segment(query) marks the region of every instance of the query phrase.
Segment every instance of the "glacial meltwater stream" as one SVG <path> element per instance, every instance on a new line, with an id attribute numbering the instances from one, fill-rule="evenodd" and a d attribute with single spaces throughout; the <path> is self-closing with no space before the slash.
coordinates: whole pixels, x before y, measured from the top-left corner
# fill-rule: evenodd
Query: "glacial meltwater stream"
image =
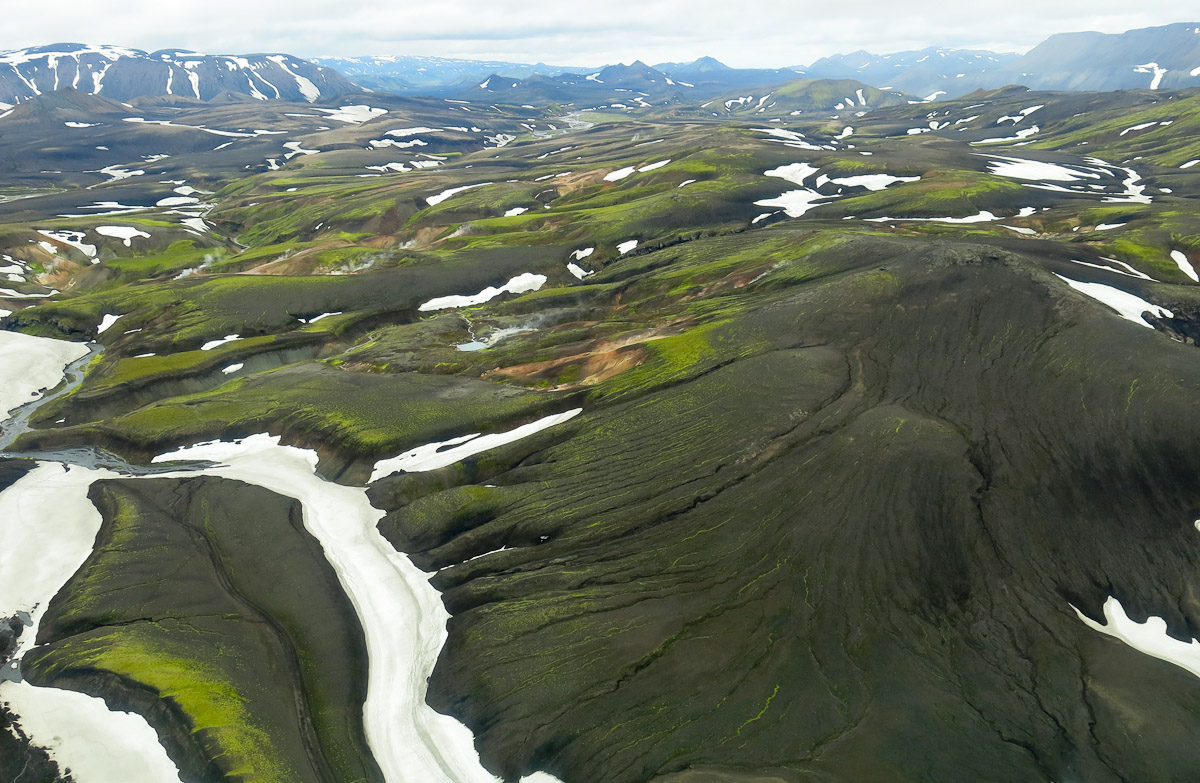
<path id="1" fill-rule="evenodd" d="M 375 526 L 383 513 L 370 505 L 363 487 L 349 487 L 326 481 L 316 473 L 316 452 L 282 445 L 277 437 L 258 435 L 237 441 L 202 444 L 157 457 L 150 468 L 135 468 L 96 449 L 20 455 L 37 459 L 39 465 L 0 494 L 0 616 L 28 617 L 14 660 L 32 647 L 46 605 L 90 555 L 102 517 L 86 496 L 97 479 L 210 475 L 243 481 L 300 501 L 306 528 L 319 540 L 358 616 L 366 637 L 370 667 L 364 717 L 369 745 L 389 783 L 494 783 L 498 780 L 481 765 L 469 728 L 431 709 L 425 702 L 427 681 L 446 637 L 447 612 L 427 576 L 387 543 Z M 103 701 L 72 691 L 35 687 L 20 680 L 19 668 L 13 668 L 0 683 L 0 700 L 19 716 L 22 729 L 63 767 L 69 767 L 78 783 L 179 783 L 179 774 L 149 724 L 139 715 L 110 711 Z M 25 402 L 34 391 L 54 386 L 71 376 L 52 396 L 61 395 L 80 382 L 91 348 L 80 344 L 0 332 L 0 387 L 11 392 L 0 403 Z M 14 404 L 4 406 L 3 446 L 24 431 L 34 406 L 28 405 L 9 416 Z M 525 783 L 555 783 L 554 777 L 536 772 Z"/>

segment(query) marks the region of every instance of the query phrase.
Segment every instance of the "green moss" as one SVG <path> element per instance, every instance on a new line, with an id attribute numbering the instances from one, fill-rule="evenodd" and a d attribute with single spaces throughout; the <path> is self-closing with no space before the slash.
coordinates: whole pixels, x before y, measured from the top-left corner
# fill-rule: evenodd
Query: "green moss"
<path id="1" fill-rule="evenodd" d="M 246 709 L 246 700 L 221 668 L 198 660 L 188 650 L 169 641 L 150 624 L 135 624 L 112 632 L 98 634 L 66 645 L 66 659 L 72 667 L 84 667 L 110 671 L 127 680 L 142 683 L 179 705 L 197 732 L 207 732 L 224 751 L 226 765 L 246 783 L 291 783 L 296 774 L 286 766 L 270 733 L 255 723 Z"/>
<path id="2" fill-rule="evenodd" d="M 148 381 L 177 376 L 182 373 L 226 363 L 230 355 L 245 355 L 277 341 L 275 336 L 262 336 L 231 342 L 208 351 L 194 350 L 161 356 L 124 358 L 108 365 L 102 373 L 89 375 L 85 388 L 90 391 L 99 391 L 130 383 L 144 383 Z"/>

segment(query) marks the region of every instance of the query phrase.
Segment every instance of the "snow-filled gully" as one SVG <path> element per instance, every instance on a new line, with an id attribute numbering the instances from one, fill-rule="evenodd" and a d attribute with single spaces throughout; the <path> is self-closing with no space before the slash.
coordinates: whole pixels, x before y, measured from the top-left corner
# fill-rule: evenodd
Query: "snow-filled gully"
<path id="1" fill-rule="evenodd" d="M 216 476 L 247 482 L 301 502 L 305 526 L 318 539 L 358 615 L 366 638 L 370 669 L 364 719 L 369 746 L 389 783 L 494 783 L 497 779 L 481 766 L 470 729 L 425 704 L 427 681 L 445 640 L 448 615 L 427 576 L 387 542 L 375 527 L 383 512 L 369 505 L 364 487 L 343 486 L 324 480 L 316 473 L 317 453 L 280 444 L 279 438 L 263 434 L 236 441 L 201 444 L 156 457 L 167 469 L 174 460 L 207 460 L 218 464 L 205 468 L 156 473 L 159 477 Z M 44 461 L 0 494 L 0 616 L 28 616 L 15 659 L 32 647 L 44 608 L 92 552 L 102 518 L 86 496 L 94 480 L 131 477 L 110 470 Z M 22 729 L 64 767 L 70 767 L 77 783 L 179 783 L 179 774 L 150 726 L 140 715 L 110 711 L 103 701 L 73 691 L 31 686 L 9 670 L 0 685 L 0 699 L 21 717 Z M 504 433 L 455 439 L 463 445 L 447 454 L 439 450 L 446 444 L 431 444 L 376 464 L 376 474 L 428 470 L 562 423 L 581 411 L 553 415 Z M 25 347 L 0 342 L 0 382 L 27 375 L 35 359 Z M 61 371 L 84 346 L 42 338 L 28 338 L 43 341 L 44 354 L 62 359 L 55 379 L 39 378 L 39 384 L 52 385 L 64 376 Z M 525 783 L 557 783 L 551 775 L 539 772 L 524 778 Z"/>

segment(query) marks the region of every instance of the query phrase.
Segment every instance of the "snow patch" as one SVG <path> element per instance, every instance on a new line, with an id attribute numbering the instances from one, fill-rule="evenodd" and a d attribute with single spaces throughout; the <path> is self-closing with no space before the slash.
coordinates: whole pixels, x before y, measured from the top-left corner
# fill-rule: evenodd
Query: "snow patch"
<path id="1" fill-rule="evenodd" d="M 226 336 L 223 338 L 207 342 L 201 346 L 200 351 L 209 351 L 225 344 L 243 339 L 243 338 L 236 334 L 232 334 Z"/>
<path id="2" fill-rule="evenodd" d="M 105 314 L 102 318 L 100 323 L 97 328 L 97 334 L 101 334 L 105 332 L 123 316 L 119 314 Z"/>
<path id="3" fill-rule="evenodd" d="M 1150 615 L 1144 623 L 1138 623 L 1128 617 L 1118 599 L 1110 595 L 1103 607 L 1106 624 L 1096 622 L 1072 606 L 1081 620 L 1092 629 L 1117 639 L 1143 653 L 1175 665 L 1200 678 L 1200 641 L 1193 639 L 1187 642 L 1176 640 L 1168 634 L 1166 621 L 1160 617 Z"/>
<path id="4" fill-rule="evenodd" d="M 371 120 L 388 113 L 387 109 L 381 109 L 359 104 L 342 106 L 337 109 L 328 109 L 320 108 L 316 110 L 326 114 L 333 120 L 349 124 L 359 124 Z"/>
<path id="5" fill-rule="evenodd" d="M 479 183 L 447 189 L 438 194 L 428 197 L 425 201 L 431 206 L 435 206 L 443 202 L 452 196 L 470 189 L 492 184 L 491 182 Z"/>
<path id="6" fill-rule="evenodd" d="M 1055 274 L 1061 279 L 1076 290 L 1106 305 L 1117 312 L 1120 317 L 1148 328 L 1154 327 L 1142 317 L 1144 313 L 1149 312 L 1158 317 L 1174 318 L 1172 311 L 1153 304 L 1137 296 L 1108 285 L 1077 281 Z"/>
<path id="7" fill-rule="evenodd" d="M 635 166 L 630 166 L 613 171 L 607 174 L 603 177 L 604 181 L 615 182 L 623 179 L 631 175 L 637 170 Z"/>
<path id="8" fill-rule="evenodd" d="M 398 456 L 378 461 L 375 465 L 370 479 L 372 483 L 381 478 L 400 472 L 426 472 L 453 464 L 473 455 L 519 440 L 570 420 L 582 412 L 581 407 L 563 413 L 555 414 L 505 432 L 486 435 L 475 433 L 440 442 L 436 442 L 417 447 Z"/>
<path id="9" fill-rule="evenodd" d="M 893 184 L 919 181 L 921 176 L 905 177 L 899 177 L 886 174 L 869 174 L 838 178 L 828 180 L 833 183 L 850 187 L 863 187 L 871 191 L 880 191 Z"/>
<path id="10" fill-rule="evenodd" d="M 150 234 L 133 227 L 125 226 L 97 226 L 94 230 L 97 234 L 121 240 L 126 247 L 131 247 L 133 238 L 151 238 Z"/>
<path id="11" fill-rule="evenodd" d="M 462 307 L 469 307 L 484 303 L 504 293 L 525 293 L 538 290 L 546 283 L 547 277 L 543 275 L 530 273 L 525 273 L 512 278 L 500 288 L 490 286 L 473 295 L 452 295 L 435 298 L 422 304 L 418 309 L 423 312 Z"/>
<path id="12" fill-rule="evenodd" d="M 1153 77 L 1149 89 L 1154 90 L 1158 89 L 1163 77 L 1167 72 L 1167 68 L 1161 68 L 1156 61 L 1137 66 L 1133 69 L 1137 73 L 1153 73 Z"/>
<path id="13" fill-rule="evenodd" d="M 1190 262 L 1186 254 L 1178 250 L 1172 250 L 1170 254 L 1172 259 L 1174 260 L 1182 272 L 1195 282 L 1200 282 L 1200 277 L 1193 266 Z"/>

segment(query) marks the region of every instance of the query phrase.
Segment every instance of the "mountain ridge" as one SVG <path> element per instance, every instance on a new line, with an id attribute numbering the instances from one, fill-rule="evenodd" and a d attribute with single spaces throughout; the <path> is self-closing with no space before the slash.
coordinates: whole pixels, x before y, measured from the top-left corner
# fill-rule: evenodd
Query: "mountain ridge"
<path id="1" fill-rule="evenodd" d="M 17 103 L 38 95 L 68 87 L 121 101 L 144 96 L 172 96 L 209 100 L 225 92 L 245 95 L 258 100 L 276 99 L 315 102 L 364 91 L 337 71 L 285 53 L 266 53 L 239 55 L 208 55 L 181 49 L 164 49 L 153 52 L 107 45 L 59 43 L 0 52 L 0 102 Z"/>

